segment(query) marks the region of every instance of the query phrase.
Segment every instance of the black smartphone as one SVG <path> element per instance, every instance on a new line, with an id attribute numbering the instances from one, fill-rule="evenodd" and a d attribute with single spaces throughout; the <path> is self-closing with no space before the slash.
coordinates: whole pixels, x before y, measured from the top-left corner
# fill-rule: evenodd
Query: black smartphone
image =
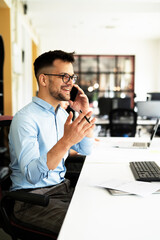
<path id="1" fill-rule="evenodd" d="M 71 91 L 70 94 L 70 100 L 73 101 L 74 101 L 78 92 L 78 89 L 77 88 L 73 86 Z"/>

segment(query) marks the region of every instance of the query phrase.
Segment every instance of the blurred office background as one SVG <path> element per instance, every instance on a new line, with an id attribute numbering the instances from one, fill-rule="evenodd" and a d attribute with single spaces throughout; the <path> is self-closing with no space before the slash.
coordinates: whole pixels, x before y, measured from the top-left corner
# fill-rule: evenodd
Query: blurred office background
<path id="1" fill-rule="evenodd" d="M 37 84 L 33 74 L 33 60 L 40 54 L 46 51 L 60 49 L 66 51 L 75 51 L 76 54 L 75 71 L 79 76 L 79 84 L 84 90 L 88 96 L 92 107 L 97 108 L 99 98 L 115 98 L 114 105 L 118 106 L 117 99 L 129 99 L 131 108 L 135 106 L 135 101 L 146 100 L 148 92 L 160 92 L 160 0 L 127 0 L 123 1 L 119 0 L 48 0 L 0 0 L 0 34 L 3 40 L 4 50 L 4 58 L 3 75 L 0 80 L 0 108 L 1 114 L 10 115 L 14 115 L 18 110 L 31 101 L 32 97 L 36 95 L 37 88 Z"/>

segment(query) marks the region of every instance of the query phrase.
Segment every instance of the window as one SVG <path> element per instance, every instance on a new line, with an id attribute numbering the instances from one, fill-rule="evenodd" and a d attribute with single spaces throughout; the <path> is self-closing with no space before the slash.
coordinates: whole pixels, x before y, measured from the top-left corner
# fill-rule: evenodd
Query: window
<path id="1" fill-rule="evenodd" d="M 91 104 L 94 100 L 98 100 L 99 97 L 114 98 L 125 98 L 127 97 L 131 99 L 131 108 L 135 107 L 134 106 L 134 67 L 135 57 L 132 55 L 112 55 L 114 56 L 108 55 L 75 55 L 74 71 L 79 77 L 79 81 L 78 83 L 83 90 L 84 90 L 88 97 Z"/>

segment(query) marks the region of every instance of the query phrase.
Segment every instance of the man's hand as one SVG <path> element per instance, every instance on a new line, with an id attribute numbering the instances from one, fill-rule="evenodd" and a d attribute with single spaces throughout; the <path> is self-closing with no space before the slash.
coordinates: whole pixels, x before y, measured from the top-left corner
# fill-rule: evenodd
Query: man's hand
<path id="1" fill-rule="evenodd" d="M 84 92 L 78 85 L 74 84 L 74 85 L 78 90 L 77 97 L 76 95 L 75 101 L 73 101 L 69 100 L 70 107 L 75 111 L 78 111 L 76 112 L 80 113 L 80 109 L 85 115 L 89 110 L 89 103 L 88 98 Z"/>
<path id="2" fill-rule="evenodd" d="M 89 119 L 92 113 L 93 112 L 89 112 L 85 115 L 82 113 L 78 116 L 74 122 L 72 122 L 73 113 L 71 111 L 65 123 L 64 128 L 64 134 L 62 138 L 48 151 L 47 156 L 47 164 L 48 168 L 53 170 L 57 167 L 59 163 L 62 159 L 66 153 L 70 148 L 70 147 L 79 142 L 86 136 L 89 137 L 91 137 L 91 133 L 93 132 L 95 119 L 94 117 L 89 123 L 84 117 L 85 116 Z"/>
<path id="3" fill-rule="evenodd" d="M 82 112 L 72 123 L 72 120 L 73 114 L 71 111 L 68 117 L 64 126 L 64 133 L 63 140 L 65 140 L 65 142 L 69 144 L 69 148 L 70 147 L 75 144 L 79 142 L 86 136 L 91 137 L 93 130 L 95 126 L 94 123 L 96 119 L 94 117 L 90 122 L 90 123 L 87 121 L 86 120 L 84 117 L 85 116 L 88 118 L 90 118 L 92 113 L 91 111 L 84 115 Z"/>

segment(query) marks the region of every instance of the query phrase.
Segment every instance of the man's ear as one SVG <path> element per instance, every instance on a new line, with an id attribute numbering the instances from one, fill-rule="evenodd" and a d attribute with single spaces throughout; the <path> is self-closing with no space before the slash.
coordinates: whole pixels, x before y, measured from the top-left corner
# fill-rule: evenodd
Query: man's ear
<path id="1" fill-rule="evenodd" d="M 45 75 L 44 74 L 40 74 L 39 77 L 39 84 L 44 87 L 46 87 L 46 82 L 47 80 Z"/>

